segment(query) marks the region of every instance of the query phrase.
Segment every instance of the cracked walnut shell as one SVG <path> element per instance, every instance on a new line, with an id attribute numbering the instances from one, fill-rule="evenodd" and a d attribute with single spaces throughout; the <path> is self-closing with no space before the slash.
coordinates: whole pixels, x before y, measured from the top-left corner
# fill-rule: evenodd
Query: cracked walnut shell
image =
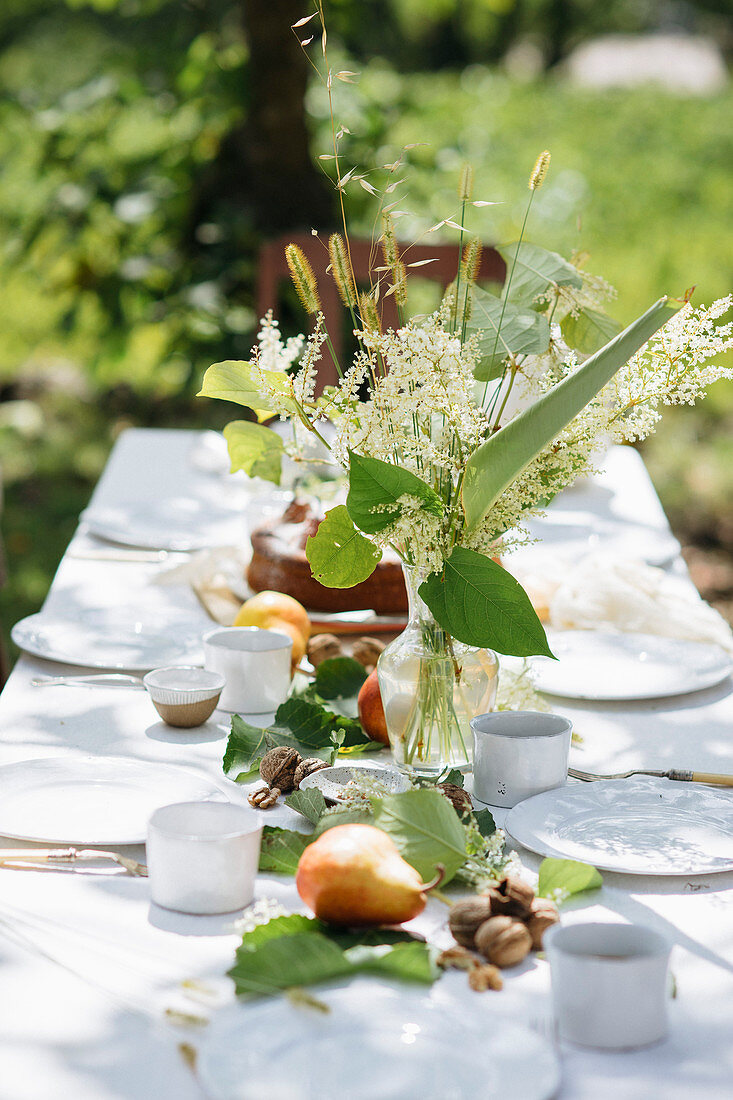
<path id="1" fill-rule="evenodd" d="M 536 950 L 541 950 L 543 945 L 543 936 L 546 929 L 559 922 L 559 913 L 554 903 L 545 898 L 539 898 L 534 901 L 529 917 L 526 922 L 527 927 L 532 939 L 532 947 Z"/>
<path id="2" fill-rule="evenodd" d="M 260 762 L 260 774 L 263 780 L 271 787 L 277 787 L 284 793 L 288 793 L 294 789 L 294 778 L 295 772 L 302 759 L 300 754 L 296 749 L 286 746 L 277 746 L 267 751 Z"/>
<path id="3" fill-rule="evenodd" d="M 470 795 L 464 789 L 453 783 L 443 783 L 437 785 L 437 789 L 450 801 L 456 811 L 460 815 L 473 810 L 473 804 Z"/>
<path id="4" fill-rule="evenodd" d="M 534 889 L 520 879 L 511 877 L 505 877 L 496 888 L 489 890 L 488 895 L 491 899 L 492 915 L 516 917 L 524 921 L 529 917 L 535 897 Z"/>

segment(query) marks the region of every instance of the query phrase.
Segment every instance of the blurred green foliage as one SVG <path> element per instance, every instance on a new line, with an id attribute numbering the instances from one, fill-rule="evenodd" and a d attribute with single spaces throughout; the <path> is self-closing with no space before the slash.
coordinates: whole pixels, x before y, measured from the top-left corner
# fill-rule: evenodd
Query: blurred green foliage
<path id="1" fill-rule="evenodd" d="M 216 190 L 216 170 L 227 135 L 247 116 L 247 47 L 240 2 L 228 0 L 4 0 L 0 13 L 0 436 L 6 495 L 3 521 L 12 578 L 0 598 L 3 626 L 36 609 L 116 434 L 126 423 L 220 426 L 229 412 L 191 399 L 203 369 L 214 359 L 246 357 L 253 339 L 257 228 L 249 215 Z M 709 99 L 679 99 L 652 89 L 599 94 L 569 86 L 555 69 L 530 81 L 509 76 L 495 61 L 520 36 L 531 34 L 549 63 L 584 34 L 653 26 L 658 6 L 630 0 L 600 6 L 587 0 L 370 0 L 368 20 L 356 0 L 333 0 L 329 5 L 336 66 L 364 71 L 359 85 L 338 84 L 337 115 L 353 134 L 344 148 L 347 162 L 369 168 L 393 161 L 404 144 L 426 142 L 408 152 L 398 233 L 410 241 L 456 208 L 455 181 L 465 159 L 476 167 L 476 197 L 501 203 L 477 212 L 473 228 L 488 242 L 513 240 L 524 209 L 527 177 L 541 148 L 553 151 L 551 172 L 534 206 L 529 238 L 565 252 L 580 247 L 590 253 L 589 267 L 618 286 L 617 318 L 626 321 L 663 292 L 678 294 L 696 282 L 698 302 L 728 292 L 733 271 L 733 242 L 720 229 L 731 222 L 732 92 Z M 702 407 L 672 414 L 649 448 L 653 472 L 676 518 L 715 538 L 733 486 L 733 401 L 719 388 Z M 314 155 L 327 146 L 328 123 L 323 95 L 315 84 L 309 94 Z M 370 233 L 374 209 L 364 191 L 354 184 L 346 195 L 356 232 Z"/>

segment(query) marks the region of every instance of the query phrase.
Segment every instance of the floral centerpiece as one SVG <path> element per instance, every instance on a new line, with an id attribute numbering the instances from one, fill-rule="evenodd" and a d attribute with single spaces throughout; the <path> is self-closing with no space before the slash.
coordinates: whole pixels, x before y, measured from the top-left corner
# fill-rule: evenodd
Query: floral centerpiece
<path id="1" fill-rule="evenodd" d="M 369 182 L 381 205 L 381 237 L 368 289 L 357 288 L 351 264 L 348 225 L 328 240 L 331 273 L 353 324 L 358 350 L 348 365 L 337 362 L 320 306 L 318 285 L 306 257 L 295 244 L 285 250 L 294 285 L 314 324 L 309 337 L 283 342 L 272 314 L 266 317 L 250 362 L 219 362 L 207 370 L 200 394 L 236 402 L 255 410 L 258 421 L 238 420 L 225 429 L 233 468 L 279 482 L 282 454 L 307 462 L 307 441 L 316 438 L 349 479 L 346 502 L 330 509 L 305 549 L 313 574 L 323 585 L 346 588 L 368 578 L 388 547 L 403 561 L 411 609 L 407 631 L 381 656 L 377 673 L 396 762 L 426 775 L 470 761 L 469 718 L 491 707 L 496 689 L 496 652 L 512 656 L 552 655 L 541 623 L 522 587 L 496 559 L 528 538 L 521 525 L 580 475 L 591 471 L 608 442 L 640 440 L 653 430 L 663 404 L 693 403 L 711 382 L 733 372 L 709 361 L 732 344 L 733 325 L 719 323 L 733 302 L 729 296 L 705 310 L 685 300 L 659 299 L 622 332 L 603 309 L 613 289 L 585 269 L 585 256 L 564 257 L 525 241 L 526 215 L 519 241 L 501 249 L 508 269 L 499 295 L 475 285 L 482 244 L 468 233 L 468 214 L 487 203 L 473 201 L 471 169 L 463 169 L 458 189 L 459 211 L 436 226 L 458 234 L 456 274 L 435 314 L 410 317 L 409 247 L 401 248 L 394 230 L 392 164 L 381 192 Z M 340 131 L 334 123 L 334 183 L 342 200 L 345 186 L 360 177 L 355 168 L 343 173 L 339 149 Z M 334 356 L 339 382 L 316 396 L 317 368 L 324 354 Z M 543 151 L 530 174 L 527 213 L 546 175 L 551 155 Z M 381 307 L 393 295 L 400 321 L 397 329 L 385 329 Z M 293 433 L 286 440 L 263 424 L 273 416 L 290 421 Z M 324 44 L 325 82 L 330 100 L 333 83 Z"/>

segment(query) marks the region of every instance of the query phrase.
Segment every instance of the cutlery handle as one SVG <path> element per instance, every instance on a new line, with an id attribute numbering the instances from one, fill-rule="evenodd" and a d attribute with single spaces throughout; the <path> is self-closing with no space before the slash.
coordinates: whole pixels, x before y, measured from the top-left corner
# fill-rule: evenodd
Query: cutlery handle
<path id="1" fill-rule="evenodd" d="M 729 775 L 713 773 L 699 772 L 692 772 L 691 777 L 691 781 L 707 784 L 711 784 L 720 786 L 733 788 L 733 775 Z"/>

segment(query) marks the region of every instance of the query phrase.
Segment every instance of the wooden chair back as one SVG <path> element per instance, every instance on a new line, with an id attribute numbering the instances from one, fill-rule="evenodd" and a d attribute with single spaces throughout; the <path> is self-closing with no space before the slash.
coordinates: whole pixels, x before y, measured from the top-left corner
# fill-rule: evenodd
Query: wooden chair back
<path id="1" fill-rule="evenodd" d="M 345 325 L 350 320 L 328 268 L 330 260 L 323 242 L 311 234 L 299 233 L 283 235 L 262 245 L 259 258 L 257 293 L 258 317 L 263 317 L 270 307 L 276 313 L 282 283 L 289 281 L 290 275 L 285 258 L 285 247 L 292 242 L 300 247 L 311 265 L 317 280 L 322 309 L 336 355 L 341 363 L 343 356 Z M 409 264 L 428 259 L 436 261 L 414 270 L 419 277 L 437 282 L 445 289 L 455 277 L 458 252 L 456 245 L 434 244 L 430 245 L 412 245 L 402 259 Z M 361 290 L 369 286 L 372 268 L 382 265 L 381 251 L 375 252 L 375 247 L 370 241 L 353 238 L 350 242 L 353 268 L 357 285 Z M 505 262 L 494 248 L 484 247 L 476 281 L 503 283 L 506 275 Z M 324 357 L 319 371 L 318 390 L 337 381 L 337 370 L 328 351 L 324 348 Z M 394 296 L 389 296 L 381 302 L 385 327 L 397 327 L 398 322 Z"/>

